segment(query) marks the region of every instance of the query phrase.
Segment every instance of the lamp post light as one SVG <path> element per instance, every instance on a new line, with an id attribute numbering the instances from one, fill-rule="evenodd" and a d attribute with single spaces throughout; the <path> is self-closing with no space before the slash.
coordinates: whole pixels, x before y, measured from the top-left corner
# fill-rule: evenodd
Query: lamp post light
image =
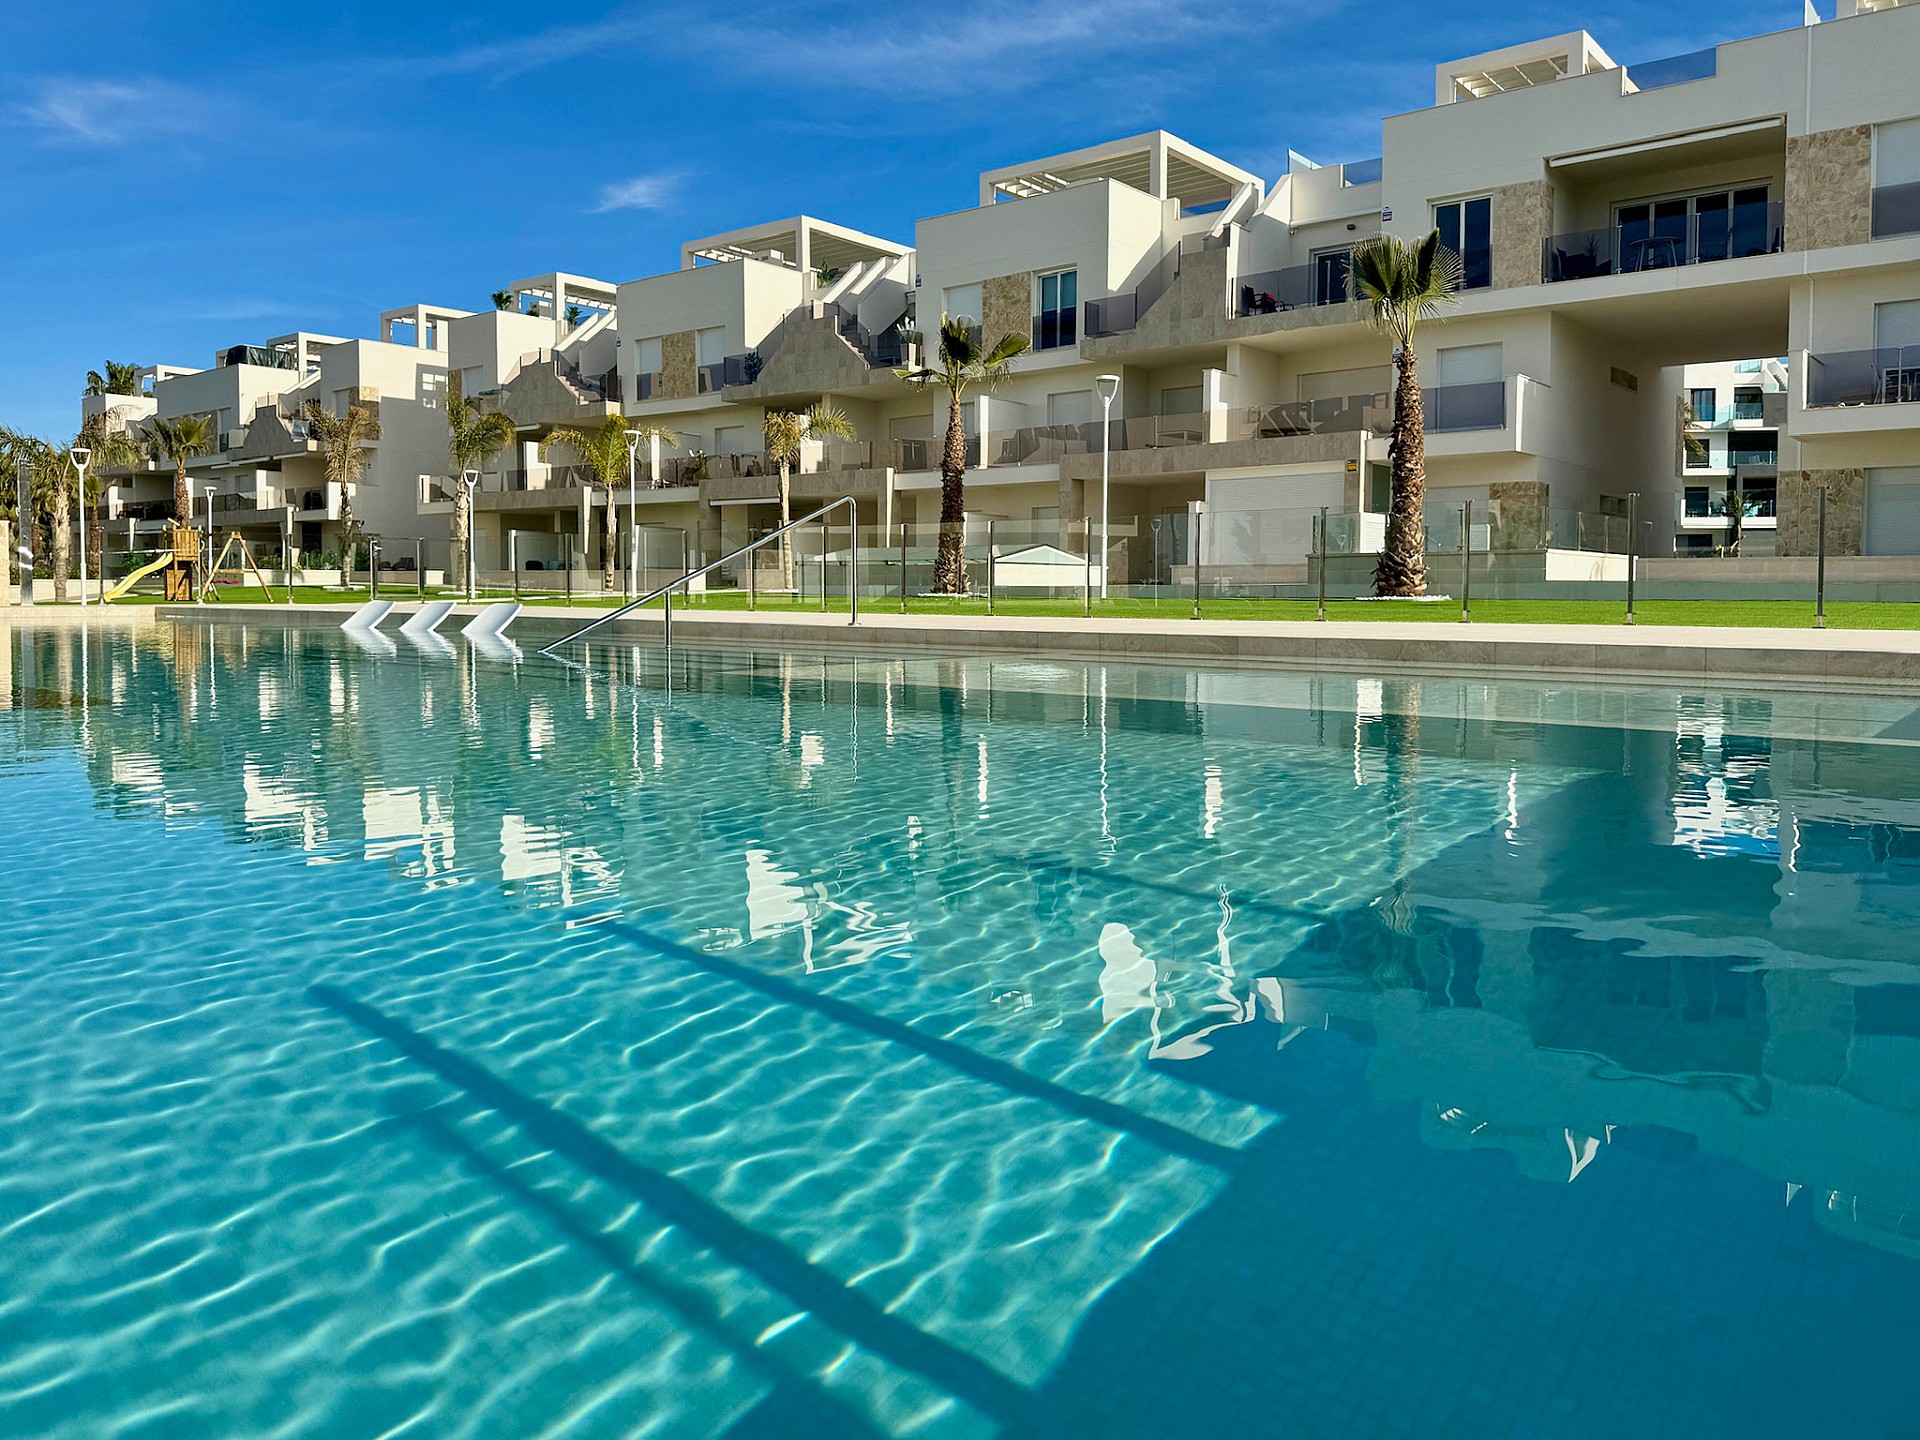
<path id="1" fill-rule="evenodd" d="M 1101 493 L 1101 560 L 1100 595 L 1104 601 L 1108 596 L 1110 514 L 1109 493 L 1110 426 L 1111 406 L 1121 382 L 1119 375 L 1104 374 L 1096 377 L 1096 383 L 1102 402 Z"/>
<path id="2" fill-rule="evenodd" d="M 627 429 L 625 433 L 629 457 L 628 532 L 628 553 L 626 598 L 630 600 L 637 594 L 637 505 L 635 472 L 638 443 L 642 437 L 642 432 L 636 429 Z"/>
<path id="3" fill-rule="evenodd" d="M 472 601 L 474 597 L 474 553 L 477 541 L 477 516 L 474 504 L 475 492 L 479 478 L 479 470 L 466 468 L 461 475 L 461 483 L 466 491 L 466 505 L 469 533 L 466 538 L 465 553 L 465 589 L 467 601 Z"/>
<path id="4" fill-rule="evenodd" d="M 83 607 L 87 604 L 86 525 L 86 511 L 85 476 L 91 457 L 91 449 L 84 447 L 74 447 L 67 452 L 77 475 L 78 501 L 77 507 L 79 542 L 79 584 L 80 602 Z"/>
<path id="5" fill-rule="evenodd" d="M 203 604 L 213 579 L 213 567 L 217 558 L 215 554 L 214 515 L 214 498 L 217 488 L 215 484 L 208 484 L 203 487 L 206 504 L 207 522 L 206 563 L 207 567 L 198 602 Z"/>

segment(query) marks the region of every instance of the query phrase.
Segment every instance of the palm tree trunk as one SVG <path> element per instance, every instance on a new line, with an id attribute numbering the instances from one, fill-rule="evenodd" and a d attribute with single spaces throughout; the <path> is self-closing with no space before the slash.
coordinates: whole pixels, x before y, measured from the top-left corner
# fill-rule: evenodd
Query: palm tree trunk
<path id="1" fill-rule="evenodd" d="M 603 590 L 610 593 L 616 588 L 616 563 L 618 547 L 617 504 L 616 493 L 612 486 L 607 486 L 607 501 L 603 517 L 602 556 L 603 568 Z"/>
<path id="2" fill-rule="evenodd" d="M 178 458 L 176 462 L 173 498 L 176 522 L 182 527 L 191 528 L 193 523 L 191 492 L 189 486 L 186 462 L 184 458 Z"/>
<path id="3" fill-rule="evenodd" d="M 86 541 L 88 573 L 99 586 L 103 595 L 106 588 L 103 564 L 104 543 L 103 538 L 103 524 L 105 516 L 105 505 L 97 502 L 90 506 L 89 526 Z"/>
<path id="4" fill-rule="evenodd" d="M 1375 571 L 1375 593 L 1379 596 L 1420 596 L 1426 593 L 1426 570 L 1424 560 L 1424 424 L 1423 401 L 1416 374 L 1416 358 L 1411 346 L 1401 346 L 1396 352 L 1397 379 L 1391 448 L 1391 497 L 1384 544 Z"/>
<path id="5" fill-rule="evenodd" d="M 353 514 L 350 487 L 343 485 L 341 493 L 340 524 L 342 536 L 342 546 L 340 578 L 342 588 L 351 588 L 351 568 L 356 537 L 356 524 Z M 211 525 L 208 544 L 212 544 Z"/>
<path id="6" fill-rule="evenodd" d="M 783 456 L 778 463 L 779 524 L 784 528 L 791 521 L 791 493 L 790 460 Z M 791 533 L 782 533 L 779 545 L 779 553 L 781 573 L 781 588 L 786 591 L 795 590 L 795 570 Z"/>
<path id="7" fill-rule="evenodd" d="M 455 578 L 457 584 L 464 586 L 466 571 L 466 554 L 470 532 L 469 493 L 465 485 L 456 481 L 452 515 L 451 536 L 450 575 Z"/>
<path id="8" fill-rule="evenodd" d="M 71 556 L 70 513 L 68 491 L 62 482 L 55 487 L 52 494 L 50 548 L 50 564 L 56 604 L 67 600 L 68 576 Z"/>
<path id="9" fill-rule="evenodd" d="M 942 479 L 939 540 L 933 578 L 933 592 L 946 595 L 964 595 L 969 592 L 964 550 L 964 498 L 965 442 L 960 398 L 955 394 L 950 397 L 949 421 L 942 454 L 941 471 Z"/>

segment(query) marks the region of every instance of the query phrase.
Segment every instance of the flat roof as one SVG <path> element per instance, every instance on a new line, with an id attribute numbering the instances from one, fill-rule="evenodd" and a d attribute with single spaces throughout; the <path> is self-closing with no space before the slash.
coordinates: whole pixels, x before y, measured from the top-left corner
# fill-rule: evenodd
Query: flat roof
<path id="1" fill-rule="evenodd" d="M 1251 184 L 1264 195 L 1264 184 L 1260 178 L 1165 131 L 1158 130 L 984 172 L 980 175 L 980 203 L 985 206 L 1003 199 L 1026 198 L 1101 179 L 1115 180 L 1156 198 L 1177 197 L 1192 206 L 1228 200 L 1244 185 Z"/>
<path id="2" fill-rule="evenodd" d="M 590 277 L 563 272 L 554 272 L 515 281 L 505 288 L 514 295 L 553 299 L 557 291 L 564 290 L 569 301 L 613 309 L 617 302 L 617 285 Z"/>
<path id="3" fill-rule="evenodd" d="M 1575 76 L 1619 67 L 1586 31 L 1576 31 L 1458 59 L 1436 67 L 1436 103 L 1443 104 L 1535 87 Z"/>
<path id="4" fill-rule="evenodd" d="M 753 259 L 799 268 L 803 264 L 815 270 L 842 269 L 875 259 L 898 258 L 911 253 L 911 247 L 805 215 L 797 216 L 736 229 L 686 242 L 682 246 L 682 268 L 692 268 L 698 264 Z"/>

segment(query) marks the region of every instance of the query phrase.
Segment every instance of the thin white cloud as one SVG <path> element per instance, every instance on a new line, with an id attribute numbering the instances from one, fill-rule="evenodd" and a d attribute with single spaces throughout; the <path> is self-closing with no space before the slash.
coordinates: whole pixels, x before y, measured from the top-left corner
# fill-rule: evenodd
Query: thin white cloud
<path id="1" fill-rule="evenodd" d="M 663 208 L 671 201 L 678 189 L 681 177 L 678 173 L 659 173 L 639 176 L 603 186 L 590 213 L 605 213 L 628 209 L 651 210 Z"/>
<path id="2" fill-rule="evenodd" d="M 589 23 L 556 27 L 457 47 L 440 54 L 403 62 L 415 73 L 438 74 L 487 73 L 498 79 L 616 49 L 660 31 L 661 19 L 642 10 L 626 10 Z"/>
<path id="3" fill-rule="evenodd" d="M 182 86 L 154 79 L 100 80 L 66 76 L 41 81 L 35 98 L 17 109 L 18 118 L 50 139 L 66 143 L 108 147 L 126 146 L 141 141 L 205 130 L 211 118 L 212 107 L 203 95 Z"/>
<path id="4" fill-rule="evenodd" d="M 877 30 L 865 12 L 844 25 L 820 24 L 816 15 L 793 24 L 777 13 L 744 14 L 702 30 L 698 49 L 723 51 L 727 63 L 753 68 L 772 68 L 908 97 L 973 95 L 1023 86 L 1063 65 L 1085 66 L 1091 56 L 1150 46 L 1150 53 L 1131 68 L 1151 68 L 1152 59 L 1188 36 L 1220 36 L 1233 28 L 1229 13 L 1196 0 L 1089 0 L 1082 4 L 1045 7 L 1002 0 L 942 8 L 916 24 L 899 15 Z"/>

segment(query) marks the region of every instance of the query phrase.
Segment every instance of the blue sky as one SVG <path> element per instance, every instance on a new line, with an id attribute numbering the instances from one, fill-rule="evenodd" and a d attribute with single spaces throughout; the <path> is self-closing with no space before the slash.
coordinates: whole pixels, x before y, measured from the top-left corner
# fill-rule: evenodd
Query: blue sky
<path id="1" fill-rule="evenodd" d="M 1558 32 L 1580 22 L 1564 5 L 1520 0 L 1435 6 L 1410 0 L 1079 0 L 1075 3 L 780 3 L 585 5 L 565 11 L 476 0 L 454 7 L 338 2 L 319 6 L 101 0 L 83 7 L 10 0 L 0 55 L 0 265 L 15 293 L 0 322 L 0 422 L 50 435 L 72 430 L 86 370 L 113 360 L 205 365 L 216 348 L 300 329 L 370 336 L 380 310 L 420 301 L 479 309 L 501 284 L 558 268 L 619 282 L 673 267 L 681 239 L 802 211 L 909 242 L 914 218 L 972 205 L 979 170 L 1161 126 L 1272 179 L 1291 147 L 1325 163 L 1379 154 L 1379 116 L 1430 104 L 1433 66 L 1442 60 Z M 1745 7 L 1691 0 L 1610 0 L 1583 21 L 1615 58 L 1628 64 L 1800 23 L 1803 0 L 1759 0 Z"/>

